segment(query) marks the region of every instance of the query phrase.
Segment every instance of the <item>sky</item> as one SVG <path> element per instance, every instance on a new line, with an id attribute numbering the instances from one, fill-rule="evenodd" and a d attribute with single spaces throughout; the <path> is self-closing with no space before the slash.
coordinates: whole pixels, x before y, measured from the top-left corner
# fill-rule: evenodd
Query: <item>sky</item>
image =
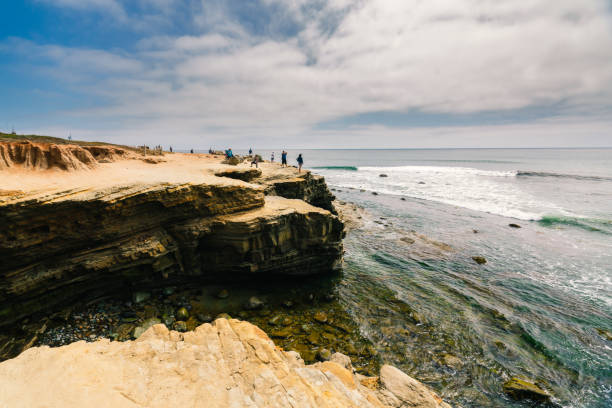
<path id="1" fill-rule="evenodd" d="M 7 0 L 0 2 L 0 130 L 93 140 L 133 145 L 171 145 L 177 148 L 360 148 L 526 147 L 573 147 L 612 146 L 612 0 L 131 0 Z"/>

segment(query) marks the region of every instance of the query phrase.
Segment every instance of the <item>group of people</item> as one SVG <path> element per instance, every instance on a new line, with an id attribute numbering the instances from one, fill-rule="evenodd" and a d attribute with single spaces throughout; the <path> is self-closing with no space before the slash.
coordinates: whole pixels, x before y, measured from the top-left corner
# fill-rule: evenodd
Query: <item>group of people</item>
<path id="1" fill-rule="evenodd" d="M 261 156 L 257 155 L 253 155 L 253 151 L 251 147 L 249 150 L 249 155 L 253 157 L 251 164 L 251 168 L 253 164 L 258 168 L 258 163 L 261 159 Z M 288 167 L 287 157 L 289 152 L 283 150 L 281 153 L 281 167 Z M 303 158 L 301 152 L 297 158 L 298 168 L 298 172 L 302 172 L 301 171 L 303 164 Z M 270 161 L 273 163 L 275 158 L 274 152 L 271 153 Z"/>

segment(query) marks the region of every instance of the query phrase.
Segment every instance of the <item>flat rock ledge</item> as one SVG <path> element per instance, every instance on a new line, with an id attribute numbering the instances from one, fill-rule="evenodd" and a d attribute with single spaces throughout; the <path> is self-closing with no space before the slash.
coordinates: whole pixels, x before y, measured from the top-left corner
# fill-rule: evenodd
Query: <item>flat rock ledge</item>
<path id="1" fill-rule="evenodd" d="M 163 325 L 156 325 L 147 330 L 137 341 L 113 342 L 106 339 L 88 343 L 82 341 L 58 348 L 41 347 L 29 349 L 16 358 L 0 363 L 0 407 L 114 407 L 276 407 L 384 407 L 451 408 L 442 399 L 422 384 L 392 366 L 383 366 L 379 377 L 365 377 L 355 374 L 348 357 L 336 352 L 329 361 L 306 366 L 297 352 L 286 352 L 276 347 L 263 331 L 250 323 L 232 319 L 218 319 L 211 324 L 202 324 L 194 332 L 181 333 L 170 331 Z"/>

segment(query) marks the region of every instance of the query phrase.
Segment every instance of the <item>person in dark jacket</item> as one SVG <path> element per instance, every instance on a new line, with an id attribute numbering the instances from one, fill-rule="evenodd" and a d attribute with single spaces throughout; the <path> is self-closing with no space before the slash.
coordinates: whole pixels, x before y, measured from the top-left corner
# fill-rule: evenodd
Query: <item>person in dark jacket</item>
<path id="1" fill-rule="evenodd" d="M 303 161 L 302 154 L 300 153 L 297 158 L 298 166 L 298 172 L 301 172 L 301 169 L 303 165 Z"/>
<path id="2" fill-rule="evenodd" d="M 287 167 L 287 153 L 284 149 L 281 154 L 281 167 Z"/>

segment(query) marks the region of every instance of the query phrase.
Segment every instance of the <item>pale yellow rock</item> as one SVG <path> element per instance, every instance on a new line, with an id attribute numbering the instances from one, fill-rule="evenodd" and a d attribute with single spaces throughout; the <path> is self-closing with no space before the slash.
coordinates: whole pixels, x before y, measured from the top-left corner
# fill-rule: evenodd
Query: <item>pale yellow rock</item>
<path id="1" fill-rule="evenodd" d="M 88 407 L 107 408 L 164 407 L 357 407 L 388 407 L 381 400 L 381 394 L 362 386 L 353 373 L 351 365 L 348 370 L 335 362 L 327 362 L 306 366 L 297 353 L 280 351 L 261 329 L 249 323 L 231 319 L 218 319 L 212 324 L 201 325 L 195 331 L 182 334 L 169 330 L 163 325 L 154 325 L 136 341 L 116 342 L 101 340 L 91 343 L 79 342 L 57 348 L 42 347 L 29 349 L 18 357 L 0 364 L 0 406 L 15 408 Z M 393 387 L 398 388 L 401 395 L 395 396 L 391 390 L 381 390 L 397 401 L 424 401 L 411 407 L 447 407 L 446 403 L 440 406 L 421 383 L 413 389 L 419 394 L 413 398 L 406 395 L 405 378 L 392 371 Z"/>

